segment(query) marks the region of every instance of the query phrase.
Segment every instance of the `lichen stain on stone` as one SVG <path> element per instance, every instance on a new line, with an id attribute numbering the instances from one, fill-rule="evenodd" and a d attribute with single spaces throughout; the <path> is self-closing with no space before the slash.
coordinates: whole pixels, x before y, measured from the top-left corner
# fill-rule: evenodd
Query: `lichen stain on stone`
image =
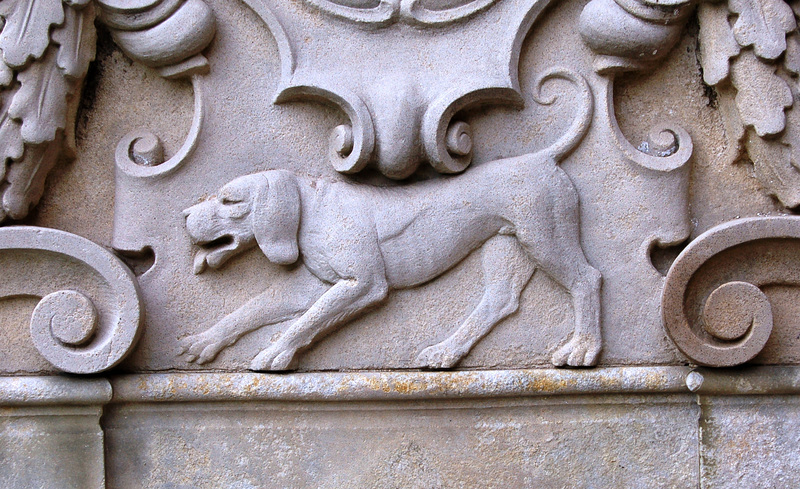
<path id="1" fill-rule="evenodd" d="M 540 377 L 531 381 L 527 389 L 526 390 L 530 392 L 557 392 L 576 385 L 576 381 L 573 379 L 569 381 L 566 379 L 561 379 L 557 380 L 546 377 Z"/>
<path id="2" fill-rule="evenodd" d="M 649 372 L 644 378 L 644 383 L 647 388 L 651 390 L 660 390 L 666 387 L 668 383 L 668 379 L 662 374 L 657 373 L 653 372 Z"/>

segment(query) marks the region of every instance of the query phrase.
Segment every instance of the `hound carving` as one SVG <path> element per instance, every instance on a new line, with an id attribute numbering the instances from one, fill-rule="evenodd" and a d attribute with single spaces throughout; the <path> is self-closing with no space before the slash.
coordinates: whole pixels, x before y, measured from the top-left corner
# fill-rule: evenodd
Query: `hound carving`
<path id="1" fill-rule="evenodd" d="M 538 267 L 570 292 L 574 309 L 574 330 L 552 355 L 553 365 L 594 366 L 601 350 L 600 313 L 601 274 L 587 262 L 580 243 L 578 194 L 558 162 L 581 141 L 591 120 L 593 101 L 587 82 L 578 74 L 556 69 L 538 80 L 537 92 L 548 78 L 565 78 L 578 88 L 582 101 L 579 113 L 566 134 L 549 148 L 539 152 L 478 165 L 461 175 L 386 189 L 343 182 L 313 181 L 280 169 L 242 176 L 225 185 L 217 196 L 185 210 L 187 233 L 199 250 L 195 258 L 195 273 L 222 266 L 230 257 L 257 245 L 273 263 L 288 265 L 300 260 L 320 280 L 333 285 L 319 296 L 276 304 L 258 296 L 204 332 L 182 339 L 182 351 L 189 361 L 204 363 L 213 360 L 220 351 L 248 333 L 266 325 L 297 318 L 279 338 L 255 357 L 250 367 L 257 371 L 290 369 L 298 352 L 310 346 L 315 340 L 384 301 L 391 290 L 416 287 L 445 273 L 477 248 L 481 248 L 485 289 L 481 300 L 468 317 L 448 338 L 419 352 L 415 367 L 450 368 L 462 359 L 496 324 L 517 310 L 521 293 Z"/>

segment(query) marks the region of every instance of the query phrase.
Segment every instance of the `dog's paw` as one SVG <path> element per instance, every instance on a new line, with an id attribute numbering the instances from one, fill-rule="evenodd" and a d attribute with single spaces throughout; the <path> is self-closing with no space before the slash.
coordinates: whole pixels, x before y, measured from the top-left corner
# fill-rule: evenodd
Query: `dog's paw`
<path id="1" fill-rule="evenodd" d="M 289 370 L 297 350 L 280 347 L 277 343 L 259 353 L 251 362 L 250 370 L 257 371 L 284 371 Z"/>
<path id="2" fill-rule="evenodd" d="M 597 363 L 602 346 L 600 338 L 593 335 L 583 334 L 581 335 L 573 335 L 568 342 L 556 350 L 552 356 L 552 363 L 556 366 L 586 367 L 595 365 Z"/>
<path id="3" fill-rule="evenodd" d="M 424 349 L 417 357 L 413 365 L 416 368 L 447 369 L 453 367 L 464 355 L 444 342 L 430 346 Z"/>
<path id="4" fill-rule="evenodd" d="M 207 331 L 186 337 L 180 340 L 180 355 L 184 356 L 187 361 L 202 364 L 207 363 L 215 359 L 219 352 L 233 343 L 233 341 L 227 340 Z"/>

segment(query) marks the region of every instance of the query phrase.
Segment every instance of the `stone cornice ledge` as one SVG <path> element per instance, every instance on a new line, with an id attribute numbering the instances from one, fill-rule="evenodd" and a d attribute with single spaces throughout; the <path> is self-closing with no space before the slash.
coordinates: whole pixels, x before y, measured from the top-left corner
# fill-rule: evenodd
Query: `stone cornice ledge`
<path id="1" fill-rule="evenodd" d="M 383 401 L 579 395 L 694 393 L 700 395 L 800 395 L 800 366 L 770 366 L 720 369 L 663 366 L 659 367 L 612 367 L 589 369 L 537 369 L 435 372 L 423 371 L 351 372 L 330 372 L 279 374 L 206 372 L 200 373 L 160 373 L 125 375 L 108 378 L 80 378 L 57 376 L 32 376 L 0 377 L 0 406 L 84 405 L 135 402 L 307 401 Z"/>
<path id="2" fill-rule="evenodd" d="M 612 367 L 587 370 L 543 369 L 432 372 L 428 371 L 340 372 L 277 374 L 245 373 L 172 373 L 129 375 L 112 378 L 113 402 L 184 402 L 213 401 L 375 401 L 488 398 L 563 395 L 637 394 L 656 393 L 689 393 L 686 382 L 687 375 L 692 371 L 690 367 Z"/>
<path id="3" fill-rule="evenodd" d="M 110 401 L 112 397 L 112 387 L 108 380 L 100 378 L 78 378 L 55 376 L 18 376 L 16 377 L 0 377 L 0 407 L 26 406 L 87 405 L 104 404 Z"/>

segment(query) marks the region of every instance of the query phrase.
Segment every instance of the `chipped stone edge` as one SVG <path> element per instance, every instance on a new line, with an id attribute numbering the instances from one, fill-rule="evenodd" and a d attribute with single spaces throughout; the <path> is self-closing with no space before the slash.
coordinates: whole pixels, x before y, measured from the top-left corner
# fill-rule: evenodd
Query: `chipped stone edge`
<path id="1" fill-rule="evenodd" d="M 751 366 L 727 369 L 697 368 L 691 372 L 690 390 L 699 395 L 800 395 L 800 367 L 794 366 Z"/>
<path id="2" fill-rule="evenodd" d="M 612 367 L 588 370 L 544 369 L 439 372 L 419 371 L 292 373 L 288 374 L 236 373 L 169 373 L 126 375 L 112 378 L 113 403 L 134 402 L 202 402 L 225 401 L 369 401 L 490 398 L 565 395 L 675 393 L 690 393 L 685 383 L 690 367 Z"/>
<path id="3" fill-rule="evenodd" d="M 16 377 L 0 377 L 0 407 L 28 406 L 87 405 L 105 404 L 112 399 L 112 385 L 107 379 L 99 378 L 92 379 L 63 377 L 58 376 L 34 377 L 18 376 Z"/>

